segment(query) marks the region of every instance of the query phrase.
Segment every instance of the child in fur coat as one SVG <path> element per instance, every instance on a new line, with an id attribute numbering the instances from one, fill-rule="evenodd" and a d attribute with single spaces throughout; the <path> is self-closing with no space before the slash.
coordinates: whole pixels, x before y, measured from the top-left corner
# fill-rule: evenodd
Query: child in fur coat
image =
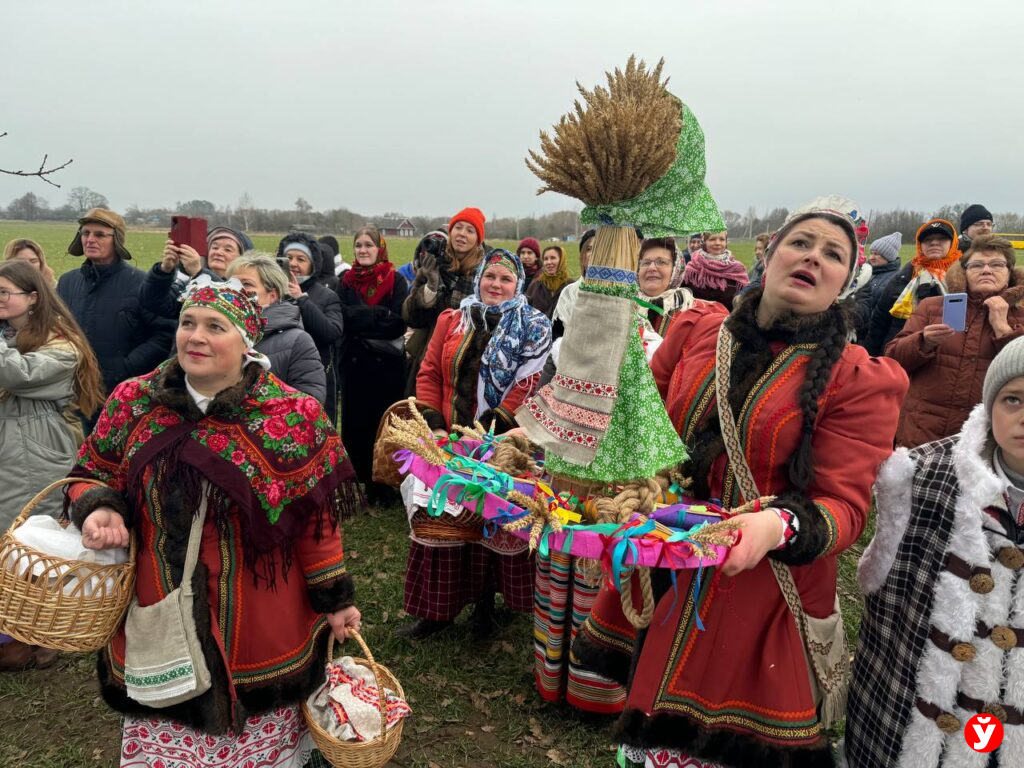
<path id="1" fill-rule="evenodd" d="M 985 376 L 981 403 L 974 408 L 959 434 L 910 449 L 900 449 L 882 466 L 876 486 L 877 531 L 859 564 L 858 575 L 866 600 L 848 704 L 846 751 L 850 768 L 1006 768 L 1024 765 L 1024 337 L 1007 344 L 994 359 Z M 979 741 L 967 722 L 977 714 L 999 718 L 1004 734 L 996 749 L 981 753 L 971 747 Z"/>

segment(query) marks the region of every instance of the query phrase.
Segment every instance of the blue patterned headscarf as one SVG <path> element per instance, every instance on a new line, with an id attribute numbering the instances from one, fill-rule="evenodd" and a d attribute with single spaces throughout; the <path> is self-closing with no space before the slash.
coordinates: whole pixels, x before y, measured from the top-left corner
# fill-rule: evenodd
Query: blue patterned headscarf
<path id="1" fill-rule="evenodd" d="M 523 292 L 525 277 L 524 269 L 518 256 L 505 249 L 492 249 L 486 253 L 475 274 L 473 295 L 464 298 L 460 304 L 461 318 L 459 327 L 463 330 L 470 328 L 486 330 L 488 316 L 501 315 L 482 356 L 477 391 L 477 417 L 490 408 L 499 406 L 517 383 L 542 370 L 552 344 L 551 322 L 543 313 L 529 305 Z M 487 305 L 481 300 L 480 283 L 484 271 L 491 265 L 501 266 L 516 275 L 517 283 L 514 297 L 497 305 Z"/>

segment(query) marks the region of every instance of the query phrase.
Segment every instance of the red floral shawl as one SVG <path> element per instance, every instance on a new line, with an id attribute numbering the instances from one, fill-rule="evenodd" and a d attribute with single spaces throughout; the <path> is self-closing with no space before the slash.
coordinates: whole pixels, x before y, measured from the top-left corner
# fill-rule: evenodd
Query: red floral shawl
<path id="1" fill-rule="evenodd" d="M 285 385 L 275 376 L 250 363 L 239 386 L 218 394 L 205 415 L 198 411 L 184 387 L 184 375 L 176 360 L 169 360 L 149 374 L 122 382 L 108 399 L 93 432 L 84 443 L 71 476 L 98 479 L 126 496 L 130 508 L 143 508 L 145 501 L 144 477 L 146 469 L 159 464 L 155 482 L 167 492 L 181 491 L 188 506 L 197 508 L 203 480 L 209 481 L 208 507 L 214 517 L 238 510 L 245 530 L 245 562 L 255 570 L 256 559 L 276 549 L 281 550 L 288 566 L 291 543 L 304 534 L 311 515 L 333 528 L 355 502 L 354 472 L 339 437 L 317 401 Z M 257 574 L 273 582 L 272 571 Z"/>

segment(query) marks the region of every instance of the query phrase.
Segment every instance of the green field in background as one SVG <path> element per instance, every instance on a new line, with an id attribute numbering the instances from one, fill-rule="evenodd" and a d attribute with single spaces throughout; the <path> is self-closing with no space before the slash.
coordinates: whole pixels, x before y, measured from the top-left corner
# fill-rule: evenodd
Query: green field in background
<path id="1" fill-rule="evenodd" d="M 81 258 L 68 255 L 66 251 L 77 230 L 77 224 L 62 222 L 28 222 L 0 220 L 0 244 L 5 244 L 11 239 L 25 237 L 35 240 L 42 246 L 48 262 L 58 275 L 81 264 Z M 149 229 L 129 229 L 126 244 L 133 255 L 133 264 L 146 270 L 159 260 L 167 237 L 166 231 Z M 388 248 L 391 260 L 398 266 L 410 261 L 419 238 L 388 238 Z M 730 247 L 736 258 L 749 267 L 753 258 L 753 240 L 732 240 Z M 250 235 L 257 249 L 274 252 L 280 239 L 285 233 L 258 233 Z M 562 244 L 568 252 L 571 272 L 574 276 L 579 274 L 577 243 L 571 242 Z M 342 236 L 338 238 L 345 261 L 351 263 L 353 254 L 351 237 Z M 488 245 L 513 250 L 518 241 L 502 240 L 489 240 Z M 900 250 L 904 262 L 913 256 L 914 249 L 911 243 Z"/>

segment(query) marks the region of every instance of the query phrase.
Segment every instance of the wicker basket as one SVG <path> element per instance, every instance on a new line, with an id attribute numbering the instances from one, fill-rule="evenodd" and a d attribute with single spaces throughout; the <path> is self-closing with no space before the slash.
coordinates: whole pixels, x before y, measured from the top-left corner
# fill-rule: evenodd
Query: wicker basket
<path id="1" fill-rule="evenodd" d="M 389 424 L 391 415 L 400 420 L 406 420 L 410 418 L 412 403 L 420 410 L 429 406 L 413 397 L 393 403 L 384 413 L 379 423 L 374 444 L 372 470 L 372 477 L 373 481 L 396 488 L 400 486 L 404 478 L 392 456 L 395 451 L 396 447 L 383 438 L 383 433 Z"/>
<path id="2" fill-rule="evenodd" d="M 326 760 L 335 768 L 381 768 L 394 756 L 401 740 L 404 718 L 395 727 L 387 729 L 385 687 L 391 689 L 395 694 L 404 699 L 405 695 L 400 683 L 386 667 L 377 663 L 360 634 L 353 631 L 352 635 L 358 643 L 366 658 L 354 658 L 355 662 L 367 667 L 372 671 L 378 687 L 381 716 L 381 735 L 373 740 L 362 742 L 338 740 L 321 727 L 315 720 L 305 700 L 302 705 L 303 715 L 315 743 Z M 327 658 L 334 659 L 335 638 L 332 631 L 328 639 Z"/>
<path id="3" fill-rule="evenodd" d="M 0 631 L 28 644 L 69 652 L 91 652 L 104 647 L 120 625 L 134 591 L 135 569 L 135 542 L 131 536 L 128 562 L 115 565 L 100 565 L 83 561 L 68 560 L 41 552 L 18 541 L 12 534 L 51 491 L 64 485 L 81 482 L 103 486 L 95 480 L 63 478 L 46 487 L 30 500 L 8 530 L 0 536 Z M 66 594 L 66 586 L 73 580 L 78 583 Z M 90 594 L 86 594 L 86 586 L 91 583 L 96 586 Z M 41 565 L 41 574 L 33 574 Z"/>

